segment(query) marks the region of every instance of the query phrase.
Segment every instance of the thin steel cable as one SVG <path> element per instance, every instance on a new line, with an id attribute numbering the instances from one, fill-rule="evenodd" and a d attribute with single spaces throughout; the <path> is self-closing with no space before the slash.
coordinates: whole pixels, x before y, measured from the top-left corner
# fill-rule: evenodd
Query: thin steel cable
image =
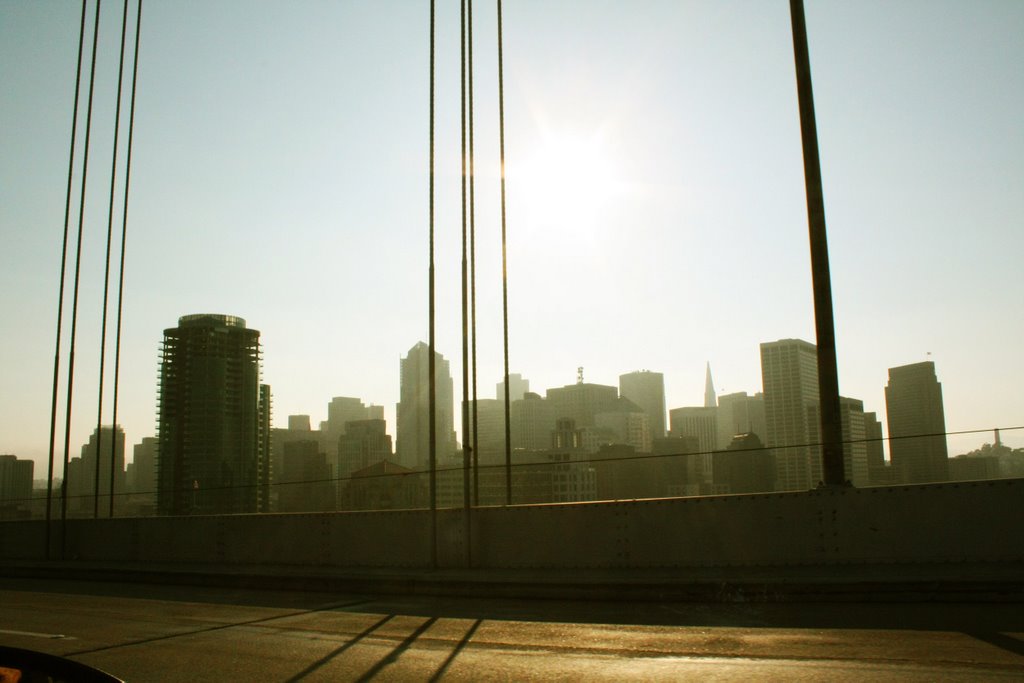
<path id="1" fill-rule="evenodd" d="M 435 153 L 434 147 L 435 107 L 435 0 L 430 1 L 429 95 L 429 221 L 428 328 L 428 367 L 429 407 L 428 412 L 429 428 L 429 492 L 431 516 L 431 565 L 437 567 L 437 501 L 436 478 L 436 410 L 435 345 L 435 291 L 434 236 Z"/>
<path id="2" fill-rule="evenodd" d="M 501 211 L 502 269 L 503 347 L 504 371 L 504 405 L 505 439 L 506 497 L 506 504 L 512 504 L 511 459 L 510 392 L 509 381 L 509 343 L 507 265 L 506 191 L 506 177 L 504 121 L 503 74 L 502 1 L 497 0 L 498 61 L 499 127 L 500 157 Z"/>
<path id="3" fill-rule="evenodd" d="M 477 372 L 477 342 L 475 240 L 475 171 L 474 138 L 473 75 L 473 25 L 472 0 L 467 0 L 468 14 L 467 40 L 468 48 L 468 88 L 469 182 L 469 195 L 470 211 L 469 215 L 470 235 L 470 277 L 472 365 L 472 420 L 473 494 L 474 505 L 479 506 L 479 462 Z"/>
<path id="4" fill-rule="evenodd" d="M 461 238 L 462 242 L 461 273 L 462 355 L 462 406 L 463 494 L 465 546 L 465 558 L 467 566 L 471 564 L 470 533 L 470 473 L 469 469 L 471 448 L 466 442 L 470 439 L 469 430 L 469 337 L 468 285 L 467 162 L 467 123 L 466 108 L 467 104 L 466 81 L 466 0 L 460 0 L 460 109 L 461 127 L 460 131 L 461 145 Z"/>
<path id="5" fill-rule="evenodd" d="M 460 17 L 459 36 L 461 65 L 460 69 L 461 81 L 459 91 L 459 109 L 462 123 L 460 134 L 462 145 L 462 495 L 465 543 L 464 545 L 466 566 L 470 566 L 472 562 L 470 519 L 469 461 L 472 451 L 469 420 L 469 241 L 467 206 L 468 198 L 466 189 L 466 0 L 460 0 Z"/>
<path id="6" fill-rule="evenodd" d="M 113 218 L 117 173 L 117 166 L 125 44 L 127 32 L 128 0 L 124 0 L 123 5 L 114 127 L 112 147 L 110 189 L 109 196 L 102 311 L 97 408 L 97 429 L 96 458 L 94 484 L 94 518 L 99 518 L 102 419 L 106 348 L 106 340 L 109 294 L 110 260 L 113 235 Z M 111 484 L 113 484 L 114 453 L 116 442 L 116 420 L 112 427 L 111 439 L 112 443 Z"/>
<path id="7" fill-rule="evenodd" d="M 126 246 L 128 205 L 130 183 L 137 77 L 142 5 L 142 0 L 137 0 L 136 27 L 129 112 L 128 137 L 125 166 L 125 177 L 122 216 L 122 226 L 118 294 L 117 317 L 115 339 L 115 359 L 114 364 L 112 422 L 116 425 L 117 419 L 121 340 Z M 116 452 L 116 440 L 111 445 L 111 468 L 110 481 L 111 489 L 109 516 L 114 517 L 114 463 Z"/>
<path id="8" fill-rule="evenodd" d="M 62 326 L 68 240 L 76 138 L 84 40 L 85 22 L 87 11 L 86 0 L 82 0 L 75 87 L 73 102 L 72 122 L 64 221 L 58 299 L 51 412 L 46 504 L 45 517 L 46 521 L 45 536 L 45 558 L 50 559 L 50 551 L 54 467 L 60 357 L 60 347 Z"/>
<path id="9" fill-rule="evenodd" d="M 98 36 L 102 0 L 97 0 L 94 24 L 89 87 L 87 102 L 86 127 L 84 147 L 76 249 L 76 259 L 72 306 L 72 318 L 69 347 L 69 356 L 65 421 L 64 450 L 64 474 L 62 484 L 62 503 L 61 507 L 62 519 L 61 550 L 62 560 L 66 547 L 67 493 L 68 489 L 68 472 L 73 395 L 74 360 L 76 336 L 82 241 L 86 193 L 88 161 L 91 132 L 91 120 L 93 104 Z"/>

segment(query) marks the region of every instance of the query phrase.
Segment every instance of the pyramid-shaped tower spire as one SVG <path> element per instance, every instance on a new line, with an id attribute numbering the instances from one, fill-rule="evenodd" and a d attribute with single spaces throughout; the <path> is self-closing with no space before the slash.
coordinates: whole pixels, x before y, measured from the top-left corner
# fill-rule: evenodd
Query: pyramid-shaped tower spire
<path id="1" fill-rule="evenodd" d="M 705 407 L 717 407 L 717 398 L 713 383 L 709 362 L 707 362 L 706 367 L 705 393 L 704 404 Z"/>

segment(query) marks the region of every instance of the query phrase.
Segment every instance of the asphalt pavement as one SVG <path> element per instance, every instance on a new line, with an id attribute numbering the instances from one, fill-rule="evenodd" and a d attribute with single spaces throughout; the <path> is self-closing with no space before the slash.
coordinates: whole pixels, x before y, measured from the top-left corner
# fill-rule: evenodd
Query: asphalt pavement
<path id="1" fill-rule="evenodd" d="M 127 681 L 350 681 L 373 680 L 415 681 L 564 680 L 595 681 L 648 680 L 1024 680 L 1024 612 L 1017 603 L 721 603 L 540 600 L 376 595 L 349 593 L 284 591 L 3 577 L 0 581 L 0 644 L 59 654 L 105 670 Z"/>

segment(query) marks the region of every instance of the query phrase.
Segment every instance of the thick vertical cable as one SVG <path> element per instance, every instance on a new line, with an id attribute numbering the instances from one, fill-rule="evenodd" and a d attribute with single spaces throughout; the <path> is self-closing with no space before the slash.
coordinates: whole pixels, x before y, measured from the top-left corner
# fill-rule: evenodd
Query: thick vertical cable
<path id="1" fill-rule="evenodd" d="M 119 377 L 125 264 L 128 204 L 130 182 L 136 91 L 141 20 L 142 0 L 137 0 L 137 14 L 129 112 L 128 139 L 126 153 L 124 190 L 122 214 L 122 225 L 118 291 L 117 318 L 116 323 L 112 418 L 112 422 L 116 426 L 117 422 Z M 109 516 L 114 517 L 114 493 L 116 440 L 111 443 L 111 456 Z"/>
<path id="2" fill-rule="evenodd" d="M 73 102 L 72 122 L 64 221 L 59 286 L 51 411 L 46 507 L 45 515 L 46 523 L 44 539 L 45 547 L 45 558 L 50 560 L 51 544 L 52 503 L 57 409 L 60 357 L 60 346 L 62 326 L 68 239 L 76 138 L 81 77 L 81 65 L 83 52 L 86 11 L 86 0 L 82 0 L 75 87 Z"/>
<path id="3" fill-rule="evenodd" d="M 435 104 L 435 0 L 430 1 L 429 77 L 429 258 L 428 281 L 428 368 L 429 406 L 428 410 L 429 428 L 429 499 L 431 523 L 431 545 L 430 554 L 432 567 L 437 567 L 437 507 L 436 484 L 436 404 L 435 349 L 435 289 L 434 234 L 435 154 L 434 148 Z"/>
<path id="4" fill-rule="evenodd" d="M 504 129 L 503 67 L 502 0 L 497 0 L 498 58 L 499 119 L 500 165 L 501 205 L 502 276 L 503 339 L 504 375 L 504 400 L 506 504 L 512 504 L 511 458 L 510 392 L 509 381 L 509 357 L 507 263 L 506 195 L 506 175 Z"/>
<path id="5" fill-rule="evenodd" d="M 87 101 L 86 124 L 81 183 L 76 250 L 76 259 L 72 305 L 72 317 L 69 346 L 69 355 L 64 444 L 64 473 L 62 485 L 62 521 L 61 550 L 62 560 L 66 547 L 66 528 L 68 485 L 68 472 L 73 395 L 74 361 L 77 324 L 77 316 L 83 229 L 86 194 L 88 160 L 91 132 L 91 122 L 95 77 L 96 58 L 101 7 L 101 0 L 97 0 L 95 14 L 91 60 L 89 89 Z"/>
<path id="6" fill-rule="evenodd" d="M 824 483 L 829 486 L 840 486 L 845 480 L 843 457 L 841 420 L 830 273 L 820 164 L 804 11 L 802 0 L 790 0 L 791 16 L 804 164 L 815 315 Z"/>
<path id="7" fill-rule="evenodd" d="M 468 14 L 467 38 L 468 52 L 468 96 L 469 174 L 469 201 L 470 211 L 469 215 L 470 237 L 470 296 L 471 322 L 472 410 L 473 504 L 479 506 L 479 462 L 477 372 L 476 276 L 475 257 L 475 172 L 474 142 L 473 71 L 473 25 L 472 0 L 467 0 Z"/>
<path id="8" fill-rule="evenodd" d="M 467 163 L 466 74 L 466 0 L 460 0 L 460 59 L 461 167 L 461 244 L 462 248 L 461 269 L 462 361 L 462 396 L 461 415 L 462 419 L 463 471 L 464 542 L 465 560 L 467 566 L 471 564 L 470 535 L 470 473 L 469 469 L 471 448 L 468 444 L 469 438 L 469 403 L 468 286 Z"/>
<path id="9" fill-rule="evenodd" d="M 102 418 L 108 305 L 109 298 L 110 261 L 113 233 L 113 216 L 117 174 L 117 162 L 123 77 L 124 52 L 127 28 L 128 0 L 124 0 L 123 5 L 118 74 L 112 151 L 107 233 L 105 259 L 98 386 L 96 459 L 94 483 L 94 519 L 99 517 Z M 111 441 L 113 445 L 112 454 L 116 448 L 116 420 L 112 427 Z M 113 483 L 113 472 L 114 464 L 112 456 L 111 469 L 111 483 Z M 110 497 L 112 503 L 114 491 L 111 486 Z"/>

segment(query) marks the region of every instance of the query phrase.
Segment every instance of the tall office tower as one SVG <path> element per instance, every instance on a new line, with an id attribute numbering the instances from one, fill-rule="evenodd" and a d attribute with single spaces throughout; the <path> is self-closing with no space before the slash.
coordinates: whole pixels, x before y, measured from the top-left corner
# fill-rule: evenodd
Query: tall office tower
<path id="1" fill-rule="evenodd" d="M 87 444 L 82 446 L 80 458 L 73 460 L 69 465 L 67 489 L 69 497 L 70 508 L 91 516 L 96 506 L 97 448 L 99 467 L 99 493 L 98 510 L 102 516 L 107 516 L 110 502 L 111 486 L 111 458 L 113 450 L 114 476 L 114 494 L 126 493 L 124 459 L 125 437 L 122 427 L 103 426 L 99 431 L 94 430 Z"/>
<path id="2" fill-rule="evenodd" d="M 595 415 L 595 427 L 609 437 L 610 443 L 631 446 L 636 452 L 651 453 L 652 449 L 652 442 L 649 418 L 646 413 L 640 411 L 624 398 L 619 401 L 624 402 L 622 410 L 614 412 L 603 412 Z"/>
<path id="3" fill-rule="evenodd" d="M 258 421 L 258 448 L 260 467 L 258 471 L 258 494 L 257 509 L 261 512 L 271 512 L 271 506 L 273 471 L 273 463 L 271 457 L 272 430 L 271 426 L 272 416 L 271 387 L 263 383 L 259 387 Z"/>
<path id="4" fill-rule="evenodd" d="M 863 401 L 840 396 L 840 419 L 843 441 L 842 445 L 844 469 L 844 479 L 857 487 L 870 486 L 867 451 L 865 414 L 863 410 Z M 821 439 L 819 406 L 816 404 L 808 407 L 808 439 L 810 443 L 820 443 Z"/>
<path id="5" fill-rule="evenodd" d="M 734 436 L 745 434 L 756 434 L 763 444 L 766 435 L 765 423 L 764 400 L 763 394 L 758 393 L 751 397 L 745 392 L 738 392 L 719 396 L 718 401 L 718 439 L 717 446 L 719 450 L 727 448 L 732 444 Z"/>
<path id="6" fill-rule="evenodd" d="M 711 407 L 683 407 L 669 410 L 670 422 L 670 434 L 674 437 L 691 437 L 697 439 L 697 446 L 702 453 L 716 450 L 718 441 L 717 408 Z"/>
<path id="7" fill-rule="evenodd" d="M 481 458 L 492 460 L 499 455 L 503 458 L 504 454 L 505 434 L 504 401 L 497 399 L 484 399 L 480 398 L 477 402 L 477 434 L 479 454 Z M 509 410 L 511 424 L 513 410 Z M 470 418 L 472 428 L 472 408 Z M 517 404 L 513 401 L 512 406 Z"/>
<path id="8" fill-rule="evenodd" d="M 287 429 L 290 431 L 300 431 L 311 432 L 311 423 L 309 415 L 288 415 L 288 425 Z"/>
<path id="9" fill-rule="evenodd" d="M 554 413 L 554 409 L 550 401 L 530 391 L 522 400 L 512 402 L 510 410 L 511 448 L 536 451 L 550 448 L 550 434 L 555 427 L 557 418 Z M 502 414 L 500 445 L 502 457 L 504 457 L 504 417 Z"/>
<path id="10" fill-rule="evenodd" d="M 903 484 L 948 481 L 948 456 L 941 386 L 937 379 L 933 362 L 927 361 L 889 369 L 889 379 L 885 391 L 891 462 Z"/>
<path id="11" fill-rule="evenodd" d="M 156 487 L 156 455 L 159 441 L 154 437 L 144 437 L 141 442 L 133 446 L 133 461 L 127 467 L 127 487 L 130 492 L 138 494 L 150 494 L 155 495 Z"/>
<path id="12" fill-rule="evenodd" d="M 632 401 L 647 415 L 650 426 L 651 438 L 663 438 L 666 433 L 666 409 L 664 379 L 662 373 L 652 372 L 645 370 L 624 374 L 619 376 L 619 387 L 620 395 Z"/>
<path id="13" fill-rule="evenodd" d="M 595 415 L 604 412 L 617 412 L 620 407 L 617 387 L 580 382 L 575 384 L 546 390 L 546 399 L 554 419 L 569 418 L 575 420 L 577 428 L 591 427 L 595 425 Z"/>
<path id="14" fill-rule="evenodd" d="M 28 516 L 32 497 L 34 464 L 33 460 L 21 459 L 11 454 L 0 455 L 0 519 L 10 519 Z"/>
<path id="15" fill-rule="evenodd" d="M 804 490 L 814 487 L 821 479 L 821 463 L 820 448 L 806 445 L 812 443 L 808 421 L 808 408 L 816 406 L 819 400 L 816 346 L 808 342 L 796 339 L 785 339 L 780 341 L 762 343 L 760 347 L 765 415 L 766 446 L 774 450 L 776 469 L 776 486 L 778 490 Z"/>
<path id="16" fill-rule="evenodd" d="M 391 458 L 392 454 L 392 437 L 386 433 L 386 424 L 384 419 L 368 419 L 347 422 L 345 426 L 345 433 L 340 436 L 337 448 L 338 455 L 336 471 L 339 480 L 349 477 L 352 473 Z"/>
<path id="17" fill-rule="evenodd" d="M 285 445 L 282 461 L 282 470 L 278 478 L 278 511 L 283 512 L 325 511 L 335 509 L 336 497 L 336 483 L 333 479 L 325 455 L 320 449 L 318 440 L 294 440 Z"/>
<path id="18" fill-rule="evenodd" d="M 882 426 L 875 412 L 865 412 L 865 437 L 868 441 L 866 446 L 870 485 L 879 485 L 892 482 L 891 473 L 891 468 L 887 467 L 885 460 Z"/>
<path id="19" fill-rule="evenodd" d="M 713 483 L 713 452 L 717 447 L 718 434 L 717 407 L 683 407 L 669 410 L 671 436 L 696 439 L 698 451 L 690 460 L 689 484 L 701 487 L 699 493 L 711 492 L 709 488 Z"/>
<path id="20" fill-rule="evenodd" d="M 398 464 L 411 469 L 425 470 L 429 468 L 430 439 L 429 434 L 429 345 L 419 341 L 400 362 L 400 400 L 397 406 L 397 442 L 396 447 Z M 435 350 L 436 454 L 438 461 L 455 453 L 454 413 L 454 390 L 448 362 Z"/>
<path id="21" fill-rule="evenodd" d="M 712 408 L 718 405 L 710 368 L 710 364 L 708 361 L 706 365 L 705 392 L 704 397 L 704 407 L 708 408 Z"/>
<path id="22" fill-rule="evenodd" d="M 510 402 L 523 399 L 524 395 L 530 391 L 529 384 L 529 380 L 524 379 L 520 373 L 509 373 L 509 394 Z M 496 399 L 503 402 L 504 400 L 504 379 L 496 384 Z"/>
<path id="23" fill-rule="evenodd" d="M 265 511 L 270 502 L 264 495 L 270 476 L 269 453 L 265 450 L 269 440 L 269 387 L 260 385 L 260 356 L 259 331 L 246 328 L 244 319 L 228 315 L 199 314 L 180 317 L 178 327 L 165 329 L 161 358 L 158 419 L 157 506 L 160 515 L 215 514 Z"/>
<path id="24" fill-rule="evenodd" d="M 756 433 L 741 433 L 733 436 L 725 451 L 715 454 L 714 471 L 715 488 L 721 491 L 735 494 L 768 492 L 774 490 L 775 468 L 771 451 L 765 448 Z"/>

